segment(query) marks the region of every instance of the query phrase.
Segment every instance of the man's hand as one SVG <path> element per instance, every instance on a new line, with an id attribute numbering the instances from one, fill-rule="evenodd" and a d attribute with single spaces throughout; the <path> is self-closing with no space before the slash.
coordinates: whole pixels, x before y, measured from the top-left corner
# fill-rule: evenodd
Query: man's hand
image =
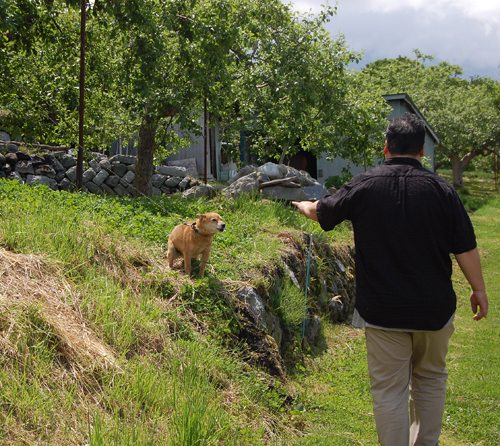
<path id="1" fill-rule="evenodd" d="M 318 201 L 313 202 L 307 201 L 303 201 L 299 202 L 295 201 L 292 201 L 292 205 L 296 206 L 301 214 L 315 221 L 318 221 L 316 210 L 318 202 Z"/>
<path id="2" fill-rule="evenodd" d="M 472 312 L 474 313 L 473 319 L 477 321 L 483 318 L 487 318 L 488 306 L 488 301 L 487 296 L 485 291 L 472 291 L 470 298 Z M 479 312 L 477 311 L 479 306 Z"/>

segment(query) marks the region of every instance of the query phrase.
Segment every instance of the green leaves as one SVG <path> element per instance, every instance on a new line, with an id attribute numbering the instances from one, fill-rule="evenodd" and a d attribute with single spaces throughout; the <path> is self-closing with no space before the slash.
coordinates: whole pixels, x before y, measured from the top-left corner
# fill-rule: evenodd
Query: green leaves
<path id="1" fill-rule="evenodd" d="M 426 61 L 432 61 L 433 57 L 422 54 L 419 50 L 415 50 L 417 59 L 402 57 L 380 60 L 368 65 L 359 76 L 370 88 L 375 89 L 381 94 L 408 93 L 431 126 L 437 133 L 441 141 L 436 154 L 436 163 L 454 157 L 460 161 L 460 172 L 473 157 L 478 155 L 484 145 L 499 140 L 499 109 L 496 101 L 498 97 L 499 83 L 493 79 L 476 77 L 468 80 L 461 77 L 463 71 L 461 67 L 444 61 L 434 65 L 428 65 Z"/>

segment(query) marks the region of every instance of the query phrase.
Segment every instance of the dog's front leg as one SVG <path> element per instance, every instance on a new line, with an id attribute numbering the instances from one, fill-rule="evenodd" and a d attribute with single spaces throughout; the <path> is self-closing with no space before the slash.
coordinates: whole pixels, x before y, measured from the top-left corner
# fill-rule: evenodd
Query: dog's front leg
<path id="1" fill-rule="evenodd" d="M 204 251 L 203 252 L 201 258 L 200 272 L 200 276 L 203 277 L 204 275 L 206 265 L 208 262 L 210 254 L 210 248 L 209 248 Z"/>
<path id="2" fill-rule="evenodd" d="M 187 253 L 189 254 L 184 254 L 185 272 L 186 275 L 189 276 L 191 275 L 191 263 L 192 257 L 191 259 L 191 254 Z"/>

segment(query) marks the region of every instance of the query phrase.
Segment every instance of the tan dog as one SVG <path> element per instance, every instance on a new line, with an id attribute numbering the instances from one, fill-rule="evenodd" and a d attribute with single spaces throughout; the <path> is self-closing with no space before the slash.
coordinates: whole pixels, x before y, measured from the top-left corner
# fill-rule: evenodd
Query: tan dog
<path id="1" fill-rule="evenodd" d="M 225 231 L 225 224 L 218 213 L 197 214 L 197 220 L 193 222 L 184 223 L 175 227 L 171 233 L 168 240 L 168 251 L 167 256 L 170 268 L 172 268 L 174 260 L 183 255 L 185 266 L 185 272 L 188 277 L 191 273 L 191 260 L 196 259 L 201 255 L 200 277 L 203 277 L 206 265 L 209 258 L 214 234 Z"/>

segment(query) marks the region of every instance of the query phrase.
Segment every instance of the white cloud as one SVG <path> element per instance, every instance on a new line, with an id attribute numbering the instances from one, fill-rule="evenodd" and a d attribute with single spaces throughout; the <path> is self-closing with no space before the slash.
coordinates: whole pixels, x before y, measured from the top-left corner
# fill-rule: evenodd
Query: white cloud
<path id="1" fill-rule="evenodd" d="M 455 13 L 457 12 L 474 19 L 483 21 L 489 24 L 500 24 L 500 1 L 496 0 L 407 0 L 403 1 L 399 0 L 339 0 L 339 10 L 345 7 L 354 8 L 361 12 L 389 13 L 409 10 L 429 12 L 441 17 L 445 16 L 451 12 Z M 326 2 L 319 0 L 302 0 L 292 2 L 294 9 L 303 12 L 309 11 L 318 12 Z M 336 2 L 329 2 L 333 7 Z"/>
<path id="2" fill-rule="evenodd" d="M 440 17 L 444 17 L 451 12 L 463 14 L 467 17 L 485 22 L 485 24 L 500 24 L 500 2 L 496 0 L 407 0 L 403 2 L 399 0 L 351 0 L 351 4 L 355 3 L 363 10 L 375 12 L 383 12 L 387 13 L 411 9 L 417 11 L 426 11 L 431 12 Z"/>
<path id="3" fill-rule="evenodd" d="M 414 57 L 412 51 L 417 48 L 425 54 L 434 55 L 437 61 L 445 60 L 451 63 L 460 65 L 464 68 L 466 76 L 475 75 L 489 75 L 499 80 L 500 46 L 500 0 L 338 0 L 338 14 L 325 26 L 333 35 L 344 34 L 348 44 L 354 51 L 365 51 L 364 64 L 380 58 L 393 58 L 400 55 Z M 294 9 L 303 12 L 311 10 L 315 13 L 319 12 L 325 0 L 304 0 L 293 3 Z M 336 5 L 335 0 L 331 0 L 330 5 Z"/>

